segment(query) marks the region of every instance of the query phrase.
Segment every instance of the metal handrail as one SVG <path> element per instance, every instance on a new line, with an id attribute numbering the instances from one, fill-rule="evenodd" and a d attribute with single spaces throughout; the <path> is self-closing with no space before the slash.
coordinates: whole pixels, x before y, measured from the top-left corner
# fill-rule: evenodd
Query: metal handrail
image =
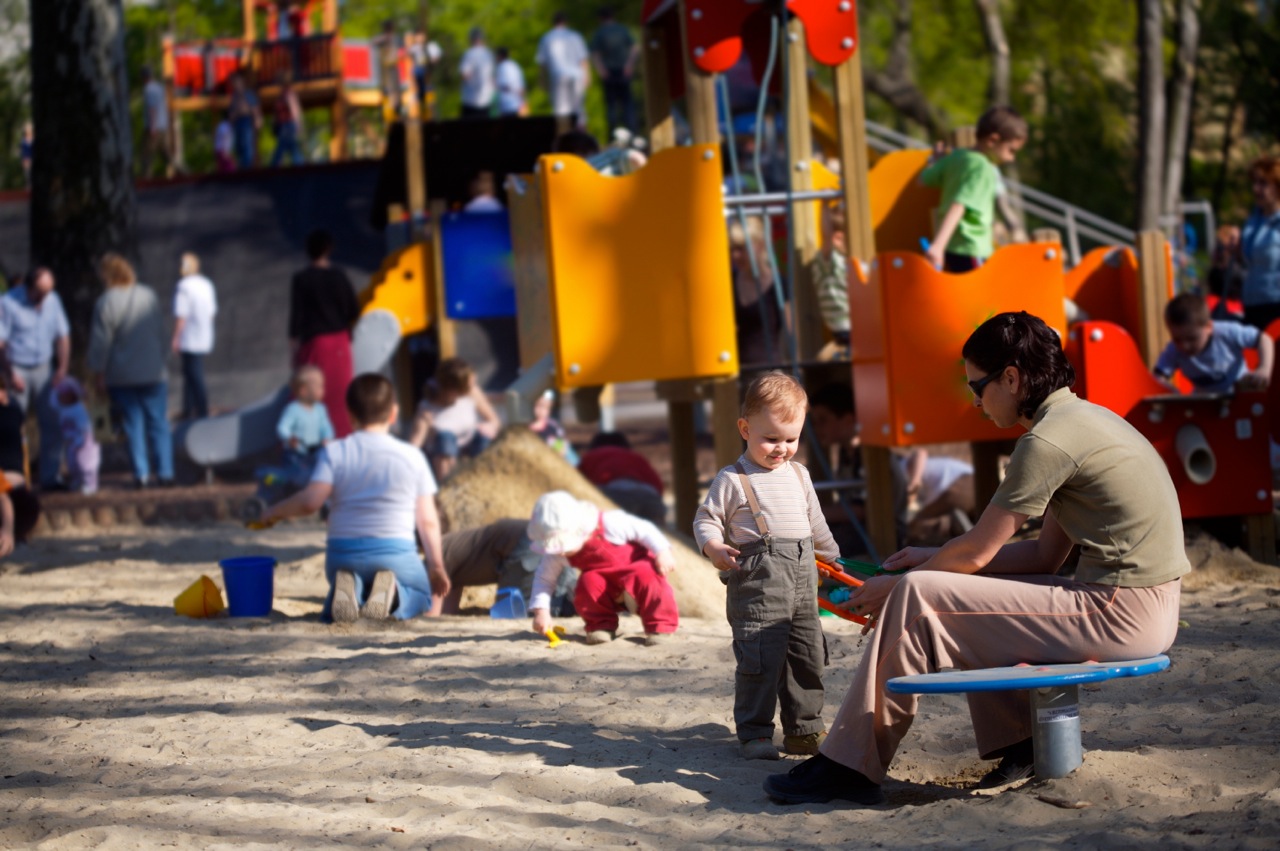
<path id="1" fill-rule="evenodd" d="M 1064 228 L 1064 244 L 1072 264 L 1078 263 L 1081 256 L 1080 241 L 1081 237 L 1103 245 L 1135 245 L 1137 237 L 1136 231 L 1013 179 L 1004 178 L 1004 183 L 1011 192 L 1011 199 L 1017 207 L 1047 222 Z M 926 143 L 878 123 L 867 121 L 868 145 L 881 152 L 928 148 Z M 1215 234 L 1213 211 L 1208 201 L 1182 202 L 1179 209 L 1180 216 L 1162 220 L 1162 225 L 1169 233 L 1186 215 L 1200 215 L 1206 218 L 1206 249 L 1212 253 Z"/>

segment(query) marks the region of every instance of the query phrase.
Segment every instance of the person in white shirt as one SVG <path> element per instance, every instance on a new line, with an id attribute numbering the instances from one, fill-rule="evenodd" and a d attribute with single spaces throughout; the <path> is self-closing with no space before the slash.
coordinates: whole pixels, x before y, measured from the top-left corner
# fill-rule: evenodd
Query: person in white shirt
<path id="1" fill-rule="evenodd" d="M 483 32 L 479 27 L 473 27 L 470 33 L 470 46 L 463 56 L 459 68 L 460 74 L 463 80 L 461 94 L 462 106 L 461 117 L 488 117 L 495 93 L 494 74 L 495 64 L 493 54 L 485 44 Z"/>
<path id="2" fill-rule="evenodd" d="M 495 74 L 495 80 L 497 91 L 497 110 L 500 117 L 522 116 L 527 114 L 525 79 L 520 65 L 511 58 L 507 47 L 499 47 L 496 51 L 497 66 Z"/>
<path id="3" fill-rule="evenodd" d="M 536 60 L 541 69 L 544 85 L 549 94 L 554 116 L 574 116 L 578 127 L 586 126 L 585 95 L 589 79 L 589 52 L 585 41 L 580 34 L 568 26 L 566 13 L 560 11 L 553 16 L 553 28 L 543 35 L 539 43 Z"/>
<path id="4" fill-rule="evenodd" d="M 183 380 L 183 402 L 181 419 L 208 417 L 208 401 L 202 361 L 213 349 L 215 332 L 214 322 L 217 311 L 217 299 L 213 283 L 199 272 L 200 266 L 198 257 L 188 251 L 182 255 L 180 270 L 182 277 L 177 285 L 174 300 L 174 313 L 175 321 L 171 349 L 181 356 Z"/>
<path id="5" fill-rule="evenodd" d="M 344 399 L 356 430 L 346 438 L 328 443 L 320 453 L 309 484 L 303 490 L 267 509 L 259 522 L 269 526 L 283 519 L 313 514 L 328 502 L 330 507 L 325 570 L 330 585 L 321 620 L 347 624 L 361 618 L 406 620 L 425 613 L 432 614 L 433 597 L 443 599 L 452 587 L 443 563 L 440 521 L 435 502 L 437 484 L 422 453 L 389 433 L 400 413 L 392 384 L 382 375 L 367 373 L 357 376 L 348 387 Z M 425 567 L 414 540 L 416 531 L 427 559 Z"/>

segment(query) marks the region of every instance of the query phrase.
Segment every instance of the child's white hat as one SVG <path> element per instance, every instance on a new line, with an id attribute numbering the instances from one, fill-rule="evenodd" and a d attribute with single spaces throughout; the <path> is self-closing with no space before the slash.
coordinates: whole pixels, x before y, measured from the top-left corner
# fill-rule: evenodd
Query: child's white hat
<path id="1" fill-rule="evenodd" d="M 565 491 L 552 491 L 541 496 L 534 507 L 527 531 L 533 551 L 541 553 L 555 555 L 575 552 L 581 548 L 596 530 L 599 520 L 599 509 L 592 503 L 577 499 Z"/>

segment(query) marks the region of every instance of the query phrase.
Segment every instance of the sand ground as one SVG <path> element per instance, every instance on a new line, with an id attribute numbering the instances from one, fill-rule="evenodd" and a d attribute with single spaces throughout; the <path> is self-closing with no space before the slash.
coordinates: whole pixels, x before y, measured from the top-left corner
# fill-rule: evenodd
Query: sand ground
<path id="1" fill-rule="evenodd" d="M 975 758 L 963 697 L 927 697 L 893 767 L 885 805 L 864 810 L 828 804 L 788 808 L 768 802 L 759 787 L 765 776 L 796 763 L 742 762 L 731 731 L 732 661 L 727 624 L 711 617 L 685 619 L 676 642 L 652 648 L 638 644 L 639 624 L 624 621 L 623 638 L 602 648 L 581 644 L 581 623 L 568 623 L 571 640 L 553 650 L 522 623 L 469 616 L 334 628 L 317 622 L 323 589 L 321 525 L 304 521 L 256 534 L 216 521 L 195 526 L 75 528 L 37 539 L 0 566 L 0 846 L 8 848 L 297 847 L 490 848 L 703 847 L 1275 848 L 1280 827 L 1280 570 L 1258 566 L 1209 542 L 1196 542 L 1184 599 L 1184 625 L 1166 674 L 1086 688 L 1081 701 L 1086 762 L 1072 777 L 977 795 L 970 787 L 987 765 Z M 173 614 L 172 598 L 203 572 L 220 581 L 217 559 L 249 553 L 271 554 L 280 561 L 271 618 L 191 620 Z M 831 718 L 863 649 L 855 625 L 826 619 L 831 652 L 826 717 Z"/>

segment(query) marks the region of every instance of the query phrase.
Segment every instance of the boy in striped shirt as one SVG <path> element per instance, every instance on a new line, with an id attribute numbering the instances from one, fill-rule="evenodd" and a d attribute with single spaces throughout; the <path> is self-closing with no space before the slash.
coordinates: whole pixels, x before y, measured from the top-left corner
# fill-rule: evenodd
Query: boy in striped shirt
<path id="1" fill-rule="evenodd" d="M 733 630 L 733 647 L 736 660 L 734 719 L 745 759 L 778 759 L 780 755 L 773 742 L 775 711 L 780 700 L 785 752 L 792 754 L 815 754 L 825 733 L 822 719 L 825 642 L 818 616 L 815 552 L 827 562 L 840 556 L 806 469 L 792 460 L 798 448 L 808 400 L 799 382 L 777 370 L 758 377 L 748 388 L 737 425 L 747 448 L 735 464 L 719 471 L 695 517 L 694 534 L 701 551 L 711 560 L 728 587 L 726 613 Z"/>

